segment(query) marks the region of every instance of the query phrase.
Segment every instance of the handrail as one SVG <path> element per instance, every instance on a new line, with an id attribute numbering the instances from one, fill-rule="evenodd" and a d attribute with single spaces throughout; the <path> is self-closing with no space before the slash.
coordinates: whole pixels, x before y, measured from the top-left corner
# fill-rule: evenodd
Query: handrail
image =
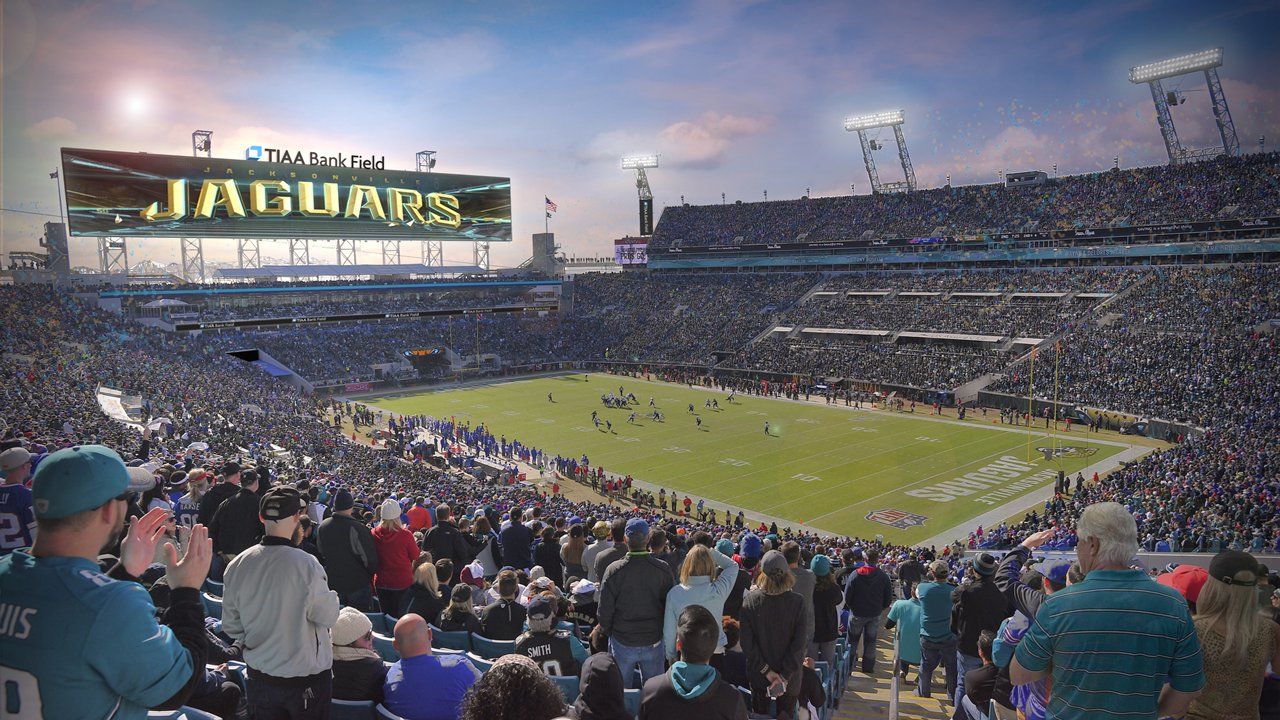
<path id="1" fill-rule="evenodd" d="M 888 720 L 898 720 L 899 716 L 899 695 L 901 678 L 898 671 L 900 663 L 899 628 L 895 626 L 894 631 L 893 656 L 891 668 L 891 682 L 890 689 L 891 693 L 888 710 Z"/>

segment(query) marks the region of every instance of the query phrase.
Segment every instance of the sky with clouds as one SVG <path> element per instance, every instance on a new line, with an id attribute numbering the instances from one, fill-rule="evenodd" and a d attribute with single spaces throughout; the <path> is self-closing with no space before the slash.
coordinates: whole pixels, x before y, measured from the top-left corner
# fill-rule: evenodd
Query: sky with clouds
<path id="1" fill-rule="evenodd" d="M 247 144 L 386 156 L 388 167 L 411 168 L 416 150 L 435 149 L 441 171 L 512 177 L 515 242 L 493 250 L 494 265 L 516 265 L 530 254 L 530 234 L 542 231 L 544 194 L 560 205 L 550 226 L 569 254 L 612 254 L 611 240 L 637 230 L 635 180 L 617 166 L 620 154 L 658 151 L 662 166 L 649 174 L 657 206 L 760 199 L 869 192 L 856 138 L 841 128 L 844 115 L 903 107 L 906 136 L 920 186 L 995 181 L 998 170 L 1057 169 L 1062 174 L 1106 169 L 1118 154 L 1124 166 L 1166 161 L 1148 89 L 1127 82 L 1129 66 L 1219 45 L 1226 49 L 1221 75 L 1243 148 L 1280 144 L 1280 2 L 1208 2 L 1121 0 L 1106 2 L 863 3 L 846 0 L 799 2 L 702 1 L 629 3 L 571 2 L 241 2 L 4 0 L 0 189 L 3 250 L 35 249 L 41 223 L 59 210 L 51 172 L 63 145 L 186 155 L 193 129 L 212 129 L 215 156 L 241 157 Z M 1186 96 L 1173 115 L 1185 145 L 1198 148 L 1218 143 L 1203 80 L 1192 76 L 1166 84 Z M 131 259 L 176 260 L 177 240 L 131 241 Z M 234 244 L 208 242 L 205 259 L 232 259 Z M 73 239 L 73 263 L 93 264 L 91 244 Z M 896 180 L 893 152 L 878 154 L 882 181 Z M 263 243 L 265 257 L 288 257 L 284 243 Z M 470 245 L 445 249 L 449 261 L 470 259 Z M 373 243 L 360 249 L 361 262 L 378 262 Z M 333 253 L 330 243 L 313 247 L 313 258 Z"/>

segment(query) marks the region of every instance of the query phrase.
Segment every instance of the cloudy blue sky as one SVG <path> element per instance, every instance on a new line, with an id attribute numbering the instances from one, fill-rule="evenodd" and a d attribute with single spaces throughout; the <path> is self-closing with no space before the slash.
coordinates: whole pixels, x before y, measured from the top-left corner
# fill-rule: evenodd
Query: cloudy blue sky
<path id="1" fill-rule="evenodd" d="M 843 115 L 902 107 L 907 113 L 906 135 L 921 186 L 993 181 L 999 169 L 1086 172 L 1107 168 L 1117 154 L 1124 165 L 1161 163 L 1165 157 L 1147 88 L 1127 82 L 1127 69 L 1136 64 L 1218 45 L 1227 48 L 1222 76 L 1243 147 L 1280 143 L 1280 2 L 1045 2 L 933 3 L 654 1 L 643 3 L 573 2 L 238 2 L 4 0 L 3 26 L 2 198 L 5 209 L 57 213 L 57 195 L 49 176 L 61 145 L 186 154 L 194 128 L 213 129 L 215 156 L 240 157 L 246 144 L 388 156 L 388 167 L 408 168 L 420 148 L 440 151 L 440 171 L 511 176 L 516 242 L 494 250 L 494 264 L 515 265 L 529 255 L 529 234 L 542 230 L 542 195 L 560 204 L 551 228 L 570 254 L 611 253 L 611 239 L 636 231 L 633 179 L 618 168 L 618 155 L 636 151 L 660 152 L 663 166 L 650 174 L 657 205 L 759 199 L 767 189 L 770 199 L 869 191 L 855 138 L 841 129 Z M 1190 76 L 1181 83 L 1188 101 L 1175 110 L 1175 120 L 1188 147 L 1217 142 L 1203 83 Z M 4 250 L 33 249 L 43 216 L 8 211 L 0 216 Z M 176 259 L 176 241 L 135 242 L 132 256 Z M 208 243 L 206 258 L 232 258 L 235 249 Z M 882 179 L 893 180 L 893 154 L 881 154 Z M 75 262 L 92 262 L 88 243 L 75 243 Z M 285 247 L 267 244 L 263 254 L 283 258 Z M 446 251 L 451 260 L 469 256 L 469 248 Z M 360 260 L 376 261 L 372 244 Z"/>

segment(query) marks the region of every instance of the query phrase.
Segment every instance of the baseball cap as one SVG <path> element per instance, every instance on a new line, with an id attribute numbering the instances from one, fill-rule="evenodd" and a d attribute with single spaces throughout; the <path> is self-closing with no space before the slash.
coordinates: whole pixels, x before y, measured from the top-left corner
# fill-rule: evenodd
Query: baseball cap
<path id="1" fill-rule="evenodd" d="M 592 534 L 597 538 L 603 538 L 609 535 L 609 524 L 602 520 L 596 522 L 592 529 Z"/>
<path id="2" fill-rule="evenodd" d="M 554 616 L 555 612 L 554 604 L 544 596 L 539 594 L 532 597 L 527 607 L 527 619 L 535 621 L 548 619 Z"/>
<path id="3" fill-rule="evenodd" d="M 1064 560 L 1046 559 L 1030 567 L 1037 571 L 1041 576 L 1048 579 L 1056 585 L 1065 585 L 1067 581 L 1067 575 L 1070 568 L 1070 562 Z"/>
<path id="4" fill-rule="evenodd" d="M 996 558 L 990 553 L 983 552 L 977 555 L 972 558 L 972 565 L 976 572 L 983 576 L 988 576 L 995 572 L 997 564 Z"/>
<path id="5" fill-rule="evenodd" d="M 146 492 L 155 488 L 157 484 L 157 479 L 152 471 L 140 466 L 127 466 L 126 469 L 129 479 L 129 492 Z"/>
<path id="6" fill-rule="evenodd" d="M 29 451 L 21 447 L 13 447 L 0 453 L 0 474 L 6 475 L 31 461 L 31 455 Z"/>
<path id="7" fill-rule="evenodd" d="M 188 480 L 188 475 L 185 471 L 175 470 L 166 476 L 168 481 L 168 486 L 174 488 L 182 487 Z"/>
<path id="8" fill-rule="evenodd" d="M 260 515 L 267 520 L 279 520 L 291 517 L 306 509 L 306 502 L 301 494 L 294 488 L 290 486 L 274 486 L 265 494 L 260 502 Z"/>
<path id="9" fill-rule="evenodd" d="M 1190 602 L 1196 603 L 1209 574 L 1204 568 L 1188 564 L 1182 564 L 1169 573 L 1165 573 L 1157 577 L 1156 581 L 1161 584 L 1175 589 Z"/>
<path id="10" fill-rule="evenodd" d="M 765 553 L 761 561 L 761 569 L 766 575 L 773 576 L 781 575 L 789 572 L 789 567 L 784 555 L 779 551 L 775 550 L 771 550 Z"/>
<path id="11" fill-rule="evenodd" d="M 583 579 L 573 583 L 570 587 L 570 591 L 573 595 L 580 596 L 593 596 L 597 589 L 597 584 L 589 580 Z"/>
<path id="12" fill-rule="evenodd" d="M 229 461 L 223 464 L 221 474 L 224 476 L 230 476 L 235 474 L 241 472 L 241 467 L 236 461 Z"/>
<path id="13" fill-rule="evenodd" d="M 1265 576 L 1265 572 L 1260 571 L 1259 565 L 1256 559 L 1248 553 L 1237 550 L 1224 550 L 1216 555 L 1210 562 L 1208 575 L 1228 585 L 1244 585 L 1251 586 L 1256 585 L 1259 579 Z"/>
<path id="14" fill-rule="evenodd" d="M 625 524 L 625 534 L 627 537 L 642 536 L 648 536 L 649 532 L 649 524 L 643 518 L 632 518 Z"/>
<path id="15" fill-rule="evenodd" d="M 65 517 L 96 508 L 130 491 L 131 481 L 130 474 L 119 455 L 109 448 L 99 445 L 82 445 L 57 451 L 45 457 L 34 475 L 32 487 L 36 518 L 55 519 Z"/>

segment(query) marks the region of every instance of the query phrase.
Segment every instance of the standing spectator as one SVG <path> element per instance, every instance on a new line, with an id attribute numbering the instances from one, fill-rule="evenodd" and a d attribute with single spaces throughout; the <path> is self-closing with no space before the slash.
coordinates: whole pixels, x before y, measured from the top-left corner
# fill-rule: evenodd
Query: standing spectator
<path id="1" fill-rule="evenodd" d="M 214 514 L 221 504 L 239 491 L 241 469 L 239 464 L 234 461 L 228 461 L 222 466 L 221 481 L 213 485 L 202 497 L 196 522 L 210 528 Z"/>
<path id="2" fill-rule="evenodd" d="M 441 504 L 435 508 L 436 524 L 425 534 L 422 548 L 431 553 L 433 560 L 449 559 L 453 565 L 453 573 L 445 580 L 450 584 L 457 581 L 457 573 L 474 558 L 474 552 L 466 534 L 460 531 L 452 516 L 452 510 L 447 504 Z"/>
<path id="3" fill-rule="evenodd" d="M 515 599 L 520 587 L 514 570 L 504 569 L 498 575 L 494 584 L 499 596 L 499 600 L 485 608 L 481 616 L 482 635 L 487 638 L 497 640 L 513 640 L 521 633 L 526 617 L 526 609 Z"/>
<path id="4" fill-rule="evenodd" d="M 813 611 L 813 596 L 816 583 L 816 575 L 805 566 L 800 564 L 800 545 L 794 541 L 787 541 L 781 545 L 780 549 L 787 561 L 792 573 L 796 578 L 796 582 L 792 590 L 801 596 L 805 600 L 804 611 L 806 646 L 806 652 L 813 641 L 814 620 Z"/>
<path id="5" fill-rule="evenodd" d="M 833 662 L 835 655 L 835 645 L 839 630 L 838 612 L 837 607 L 843 599 L 843 594 L 832 578 L 830 558 L 824 554 L 818 554 L 811 560 L 810 569 L 815 576 L 816 582 L 813 597 L 814 635 L 806 655 L 818 661 Z"/>
<path id="6" fill-rule="evenodd" d="M 1032 625 L 1018 646 L 1009 673 L 1015 686 L 1032 682 L 1053 673 L 1048 712 L 1050 717 L 1116 718 L 1182 716 L 1205 684 L 1200 645 L 1184 599 L 1177 591 L 1155 583 L 1142 571 L 1128 567 L 1138 547 L 1136 523 L 1122 504 L 1106 502 L 1087 506 L 1076 525 L 1077 553 L 1085 580 L 1052 595 L 1042 605 Z"/>
<path id="7" fill-rule="evenodd" d="M 446 601 L 441 592 L 437 568 L 432 562 L 422 562 L 412 569 L 413 582 L 403 594 L 401 605 L 397 611 L 399 615 L 416 614 L 433 623 L 445 608 Z M 463 585 L 469 596 L 471 590 Z"/>
<path id="8" fill-rule="evenodd" d="M 266 493 L 259 508 L 266 531 L 261 543 L 242 552 L 227 566 L 223 602 L 223 632 L 244 646 L 244 660 L 249 669 L 247 698 L 251 716 L 258 718 L 292 717 L 301 719 L 327 717 L 332 689 L 332 650 L 330 629 L 338 618 L 340 607 L 336 593 L 328 588 L 323 568 L 313 557 L 295 546 L 307 501 L 291 486 L 276 486 Z"/>
<path id="9" fill-rule="evenodd" d="M 770 698 L 776 699 L 778 720 L 789 720 L 795 716 L 797 703 L 802 687 L 804 653 L 808 642 L 804 635 L 804 599 L 790 590 L 796 581 L 783 555 L 777 551 L 766 552 L 760 562 L 761 571 L 743 602 L 741 622 L 741 643 L 747 658 L 747 666 L 754 712 L 767 713 Z"/>
<path id="10" fill-rule="evenodd" d="M 747 711 L 739 691 L 720 678 L 718 671 L 709 664 L 712 656 L 721 644 L 723 632 L 715 617 L 704 606 L 688 605 L 679 615 L 676 642 L 679 649 L 679 661 L 673 663 L 669 671 L 647 681 L 644 685 L 639 720 L 747 720 Z"/>
<path id="11" fill-rule="evenodd" d="M 543 569 L 545 575 L 558 588 L 563 586 L 564 576 L 561 554 L 561 548 L 555 534 L 555 527 L 546 525 L 539 534 L 539 541 L 534 551 L 534 562 Z"/>
<path id="12" fill-rule="evenodd" d="M 898 667 L 893 669 L 905 683 L 907 674 L 911 666 L 921 665 L 921 628 L 922 606 L 917 595 L 918 585 L 912 588 L 912 596 L 895 602 L 890 608 L 885 625 L 886 630 L 897 626 L 897 639 L 899 659 Z"/>
<path id="13" fill-rule="evenodd" d="M 970 566 L 967 570 L 968 581 L 953 591 L 953 628 L 957 635 L 957 687 L 954 704 L 958 705 L 965 694 L 964 685 L 966 674 L 982 665 L 982 661 L 977 652 L 978 637 L 984 630 L 994 634 L 1004 619 L 1012 615 L 1013 610 L 1005 596 L 992 579 L 997 565 L 997 559 L 989 553 L 982 552 L 972 558 Z"/>
<path id="14" fill-rule="evenodd" d="M 334 495 L 333 514 L 322 522 L 317 531 L 318 546 L 323 558 L 330 588 L 337 592 L 342 604 L 364 612 L 372 611 L 372 580 L 378 568 L 378 551 L 369 528 L 353 517 L 354 500 L 350 492 L 344 488 Z"/>
<path id="15" fill-rule="evenodd" d="M 1257 585 L 1268 575 L 1251 554 L 1235 550 L 1227 550 L 1216 555 L 1210 563 L 1209 577 L 1200 592 L 1194 623 L 1203 653 L 1206 682 L 1204 692 L 1191 703 L 1187 716 L 1190 720 L 1215 720 L 1221 718 L 1256 717 L 1268 663 L 1274 668 L 1280 668 L 1280 627 L 1260 612 L 1257 602 Z"/>
<path id="16" fill-rule="evenodd" d="M 404 591 L 414 582 L 413 567 L 419 555 L 419 549 L 412 535 L 401 523 L 399 505 L 395 500 L 387 499 L 379 508 L 380 522 L 372 532 L 378 559 L 378 570 L 374 578 L 374 585 L 382 612 L 389 614 L 400 612 Z"/>
<path id="17" fill-rule="evenodd" d="M 105 547 L 114 545 L 124 531 L 124 518 L 130 478 L 119 455 L 103 446 L 85 445 L 53 452 L 42 461 L 32 481 L 38 531 L 31 551 L 17 550 L 0 558 L 0 595 L 8 608 L 23 608 L 13 626 L 19 631 L 0 634 L 0 652 L 7 678 L 30 678 L 30 682 L 6 688 L 5 711 L 47 717 L 114 717 L 130 720 L 145 718 L 149 708 L 176 709 L 185 704 L 204 682 L 207 645 L 199 589 L 205 579 L 213 553 L 204 526 L 195 526 L 181 562 L 175 550 L 166 550 L 166 577 L 171 591 L 163 625 L 157 622 L 155 608 L 147 592 L 134 579 L 152 563 L 157 535 L 166 519 L 163 511 L 154 511 L 133 522 L 121 546 L 120 563 L 107 575 L 101 574 L 97 559 Z M 20 692 L 21 711 L 9 705 Z"/>
<path id="18" fill-rule="evenodd" d="M 914 554 L 908 554 L 907 558 L 898 566 L 897 573 L 898 578 L 902 585 L 902 592 L 903 598 L 908 599 L 913 598 L 913 589 L 921 580 L 923 576 L 923 567 L 920 562 Z"/>
<path id="19" fill-rule="evenodd" d="M 499 535 L 504 561 L 509 565 L 517 569 L 528 569 L 533 565 L 532 554 L 533 533 L 528 527 L 521 523 L 521 514 L 519 508 L 513 507 L 510 513 L 510 522 L 500 530 Z"/>
<path id="20" fill-rule="evenodd" d="M 957 682 L 956 673 L 957 639 L 951 627 L 952 601 L 953 588 L 947 582 L 951 570 L 945 560 L 936 560 L 930 565 L 925 581 L 918 586 L 916 593 L 921 605 L 921 665 L 916 694 L 922 697 L 931 697 L 931 685 L 933 672 L 940 662 L 943 667 L 948 698 L 954 697 Z"/>
<path id="21" fill-rule="evenodd" d="M 331 631 L 333 650 L 333 698 L 340 700 L 382 702 L 387 667 L 372 645 L 372 623 L 363 612 L 351 607 L 343 607 Z"/>
<path id="22" fill-rule="evenodd" d="M 626 557 L 610 564 L 603 574 L 596 632 L 608 636 L 610 652 L 615 656 L 628 688 L 634 685 L 634 670 L 639 667 L 642 677 L 641 683 L 662 673 L 664 654 L 662 644 L 665 599 L 674 582 L 669 566 L 650 556 L 647 550 L 649 530 L 648 522 L 640 518 L 632 518 L 625 524 L 625 536 L 629 551 Z"/>
<path id="23" fill-rule="evenodd" d="M 592 528 L 593 541 L 583 552 L 582 563 L 585 569 L 586 573 L 583 577 L 593 583 L 598 583 L 599 577 L 596 571 L 596 559 L 600 553 L 609 548 L 612 544 L 608 541 L 610 525 L 606 522 L 599 519 Z"/>
<path id="24" fill-rule="evenodd" d="M 423 532 L 432 528 L 433 524 L 431 513 L 424 505 L 424 498 L 420 496 L 415 498 L 414 503 L 405 513 L 408 518 L 409 522 L 408 526 L 411 532 Z"/>
<path id="25" fill-rule="evenodd" d="M 561 548 L 561 558 L 564 563 L 564 572 L 567 582 L 569 578 L 587 579 L 587 571 L 583 560 L 587 550 L 584 526 L 579 523 L 574 523 L 569 529 Z"/>
<path id="26" fill-rule="evenodd" d="M 464 696 L 481 675 L 465 656 L 453 654 L 437 656 L 432 654 L 431 632 L 426 621 L 416 614 L 408 614 L 401 617 L 395 624 L 393 645 L 400 657 L 388 670 L 384 687 L 384 706 L 394 714 L 406 720 L 453 720 L 458 717 Z"/>
<path id="27" fill-rule="evenodd" d="M 213 540 L 214 550 L 227 564 L 241 552 L 257 543 L 263 535 L 263 525 L 259 517 L 258 477 L 253 471 L 245 471 L 241 477 L 240 489 L 217 508 L 213 515 L 210 527 L 210 535 Z"/>
<path id="28" fill-rule="evenodd" d="M 31 491 L 24 484 L 29 476 L 32 456 L 24 447 L 12 447 L 0 453 L 0 474 L 5 479 L 0 488 L 0 517 L 6 529 L 0 536 L 0 558 L 16 549 L 31 546 L 37 526 L 33 510 Z"/>
<path id="29" fill-rule="evenodd" d="M 610 524 L 610 544 L 596 556 L 593 568 L 597 584 L 607 568 L 614 562 L 627 556 L 628 550 L 626 535 L 626 518 L 617 518 Z"/>
<path id="30" fill-rule="evenodd" d="M 705 607 L 714 617 L 722 617 L 724 601 L 734 586 L 739 572 L 736 562 L 717 551 L 701 545 L 694 545 L 686 555 L 680 570 L 680 582 L 672 587 L 667 594 L 663 630 L 665 653 L 668 661 L 674 661 L 679 657 L 677 649 L 677 626 L 680 613 L 691 604 Z M 714 652 L 713 665 L 723 659 L 726 638 L 721 630 Z"/>
<path id="31" fill-rule="evenodd" d="M 857 658 L 860 639 L 862 647 L 861 671 L 867 675 L 873 674 L 877 657 L 876 644 L 881 615 L 892 603 L 892 582 L 888 575 L 876 565 L 880 555 L 874 547 L 865 551 L 866 562 L 852 571 L 844 594 L 845 604 L 851 615 L 848 626 L 848 634 L 851 653 L 850 664 Z"/>

